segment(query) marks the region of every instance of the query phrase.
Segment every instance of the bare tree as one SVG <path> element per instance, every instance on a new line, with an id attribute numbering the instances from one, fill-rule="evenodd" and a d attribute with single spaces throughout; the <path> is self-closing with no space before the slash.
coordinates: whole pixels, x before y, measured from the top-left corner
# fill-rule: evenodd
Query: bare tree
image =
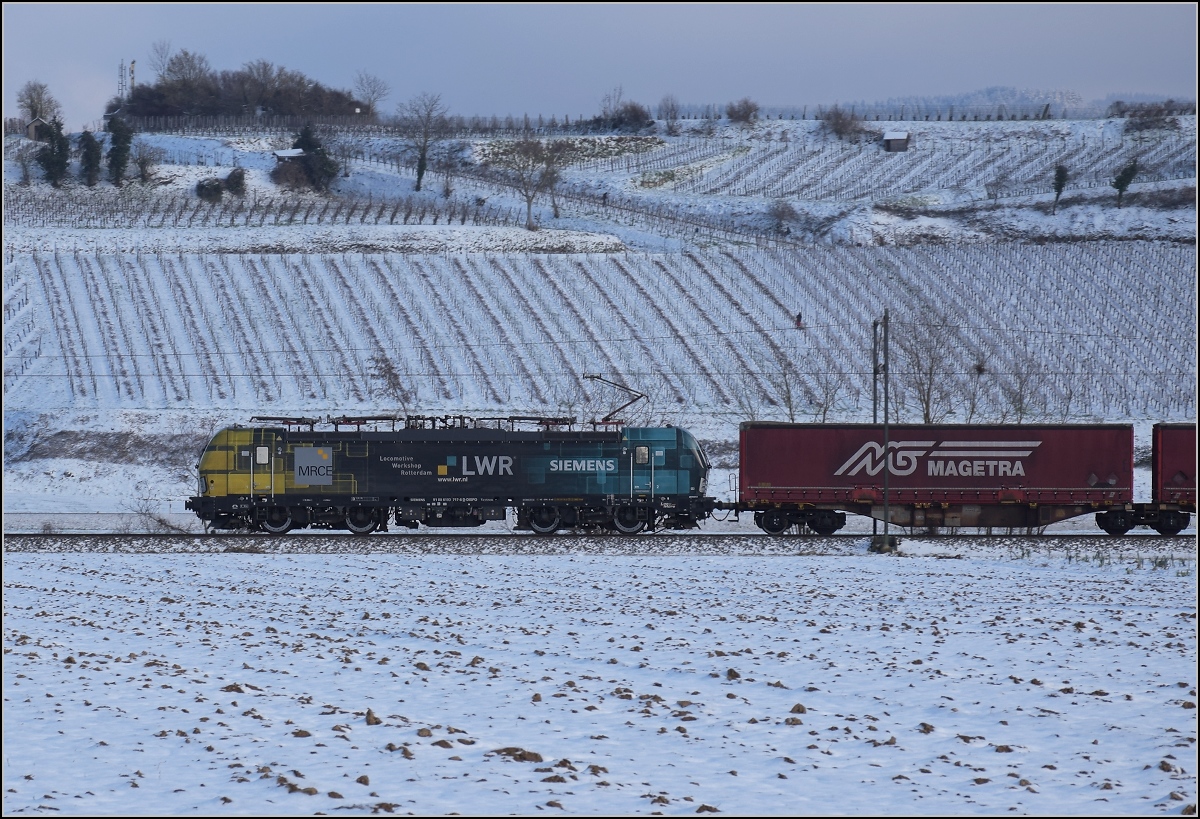
<path id="1" fill-rule="evenodd" d="M 1007 380 L 1001 383 L 1000 390 L 1003 403 L 1000 409 L 1000 421 L 1005 422 L 1021 423 L 1044 415 L 1046 406 L 1045 391 L 1045 376 L 1042 365 L 1026 344 L 1022 344 L 1013 354 Z"/>
<path id="2" fill-rule="evenodd" d="M 170 40 L 160 39 L 151 46 L 149 61 L 151 69 L 155 71 L 157 77 L 161 78 L 165 72 L 172 56 L 173 52 Z"/>
<path id="3" fill-rule="evenodd" d="M 35 160 L 36 155 L 39 149 L 36 144 L 24 140 L 17 148 L 15 152 L 14 157 L 20 171 L 20 177 L 19 184 L 23 186 L 29 186 L 32 182 L 32 170 Z"/>
<path id="4" fill-rule="evenodd" d="M 823 132 L 834 135 L 840 140 L 852 138 L 867 133 L 867 129 L 853 112 L 842 109 L 837 104 L 827 111 L 818 114 L 821 124 L 820 128 Z"/>
<path id="5" fill-rule="evenodd" d="M 621 86 L 617 86 L 603 97 L 601 103 L 601 117 L 605 120 L 610 122 L 615 119 L 623 103 L 623 90 Z"/>
<path id="6" fill-rule="evenodd" d="M 242 73 L 244 80 L 243 86 L 246 103 L 257 108 L 267 108 L 274 95 L 279 91 L 281 75 L 283 69 L 264 59 L 260 59 L 244 63 Z"/>
<path id="7" fill-rule="evenodd" d="M 764 350 L 764 360 L 757 367 L 762 371 L 763 381 L 769 389 L 769 398 L 780 405 L 787 418 L 788 422 L 795 423 L 805 404 L 808 391 L 802 375 L 796 368 L 791 351 L 772 345 L 773 354 Z M 742 386 L 743 392 L 757 391 L 748 374 Z"/>
<path id="8" fill-rule="evenodd" d="M 999 170 L 991 181 L 984 184 L 985 192 L 994 202 L 997 202 L 1000 196 L 1004 194 L 1009 187 L 1010 181 L 1007 171 Z"/>
<path id="9" fill-rule="evenodd" d="M 896 348 L 899 367 L 892 377 L 912 397 L 920 411 L 922 422 L 927 424 L 940 423 L 954 413 L 958 397 L 958 391 L 953 374 L 954 356 L 954 340 L 947 331 L 946 321 L 927 306 L 921 311 L 932 321 L 928 324 L 901 324 L 891 338 Z"/>
<path id="10" fill-rule="evenodd" d="M 834 369 L 835 365 L 831 358 L 820 363 L 817 370 L 811 374 L 806 386 L 809 400 L 814 412 L 814 420 L 825 423 L 843 391 L 850 388 L 845 374 Z"/>
<path id="11" fill-rule="evenodd" d="M 658 111 L 659 118 L 665 121 L 667 135 L 675 136 L 679 134 L 679 127 L 678 123 L 680 112 L 680 106 L 677 99 L 672 95 L 668 94 L 663 97 L 659 104 Z"/>
<path id="12" fill-rule="evenodd" d="M 46 84 L 36 80 L 32 80 L 25 83 L 18 92 L 17 101 L 19 109 L 27 122 L 31 121 L 40 117 L 48 123 L 61 115 L 61 106 L 50 92 Z"/>
<path id="13" fill-rule="evenodd" d="M 510 149 L 495 160 L 504 170 L 508 179 L 525 201 L 527 206 L 527 230 L 537 230 L 532 213 L 532 205 L 538 195 L 552 190 L 559 180 L 562 166 L 568 153 L 569 143 L 563 139 L 544 143 L 535 139 L 523 139 L 513 143 Z"/>
<path id="14" fill-rule="evenodd" d="M 448 199 L 453 193 L 453 177 L 455 166 L 455 160 L 460 146 L 448 141 L 441 144 L 434 157 L 433 166 L 434 170 L 441 179 L 441 195 Z"/>
<path id="15" fill-rule="evenodd" d="M 397 110 L 407 149 L 411 155 L 415 155 L 417 166 L 416 191 L 420 191 L 428 165 L 430 145 L 444 133 L 448 108 L 442 103 L 440 95 L 424 92 L 397 106 Z"/>
<path id="16" fill-rule="evenodd" d="M 358 100 L 367 105 L 367 113 L 372 117 L 376 116 L 378 104 L 389 95 L 391 88 L 385 80 L 360 69 L 356 75 L 354 87 Z"/>
<path id="17" fill-rule="evenodd" d="M 554 140 L 546 143 L 544 147 L 543 164 L 543 187 L 550 194 L 553 216 L 556 220 L 560 215 L 560 208 L 557 199 L 557 189 L 562 177 L 562 171 L 568 162 L 571 154 L 571 143 L 566 140 Z"/>
<path id="18" fill-rule="evenodd" d="M 211 77 L 213 73 L 211 66 L 207 58 L 202 54 L 190 52 L 185 49 L 170 56 L 160 78 L 168 82 L 177 82 L 183 84 L 194 84 Z"/>
<path id="19" fill-rule="evenodd" d="M 154 180 L 154 171 L 165 157 L 165 150 L 148 144 L 139 138 L 133 142 L 130 158 L 137 170 L 139 180 L 143 183 L 148 183 Z"/>
<path id="20" fill-rule="evenodd" d="M 396 403 L 403 414 L 408 414 L 410 401 L 415 400 L 415 389 L 409 389 L 405 384 L 405 379 L 397 371 L 392 360 L 388 356 L 381 354 L 369 358 L 370 375 L 374 381 L 372 388 L 373 394 L 387 401 Z"/>
<path id="21" fill-rule="evenodd" d="M 974 418 L 980 411 L 983 398 L 983 376 L 987 374 L 987 366 L 980 358 L 971 366 L 965 387 L 965 395 L 962 405 L 965 414 L 964 421 L 969 424 L 973 422 Z"/>
<path id="22" fill-rule="evenodd" d="M 1077 411 L 1079 403 L 1085 403 L 1090 394 L 1089 383 L 1070 363 L 1071 369 L 1061 372 L 1054 382 L 1057 389 L 1057 405 L 1059 421 L 1063 423 L 1069 422 L 1073 412 Z"/>

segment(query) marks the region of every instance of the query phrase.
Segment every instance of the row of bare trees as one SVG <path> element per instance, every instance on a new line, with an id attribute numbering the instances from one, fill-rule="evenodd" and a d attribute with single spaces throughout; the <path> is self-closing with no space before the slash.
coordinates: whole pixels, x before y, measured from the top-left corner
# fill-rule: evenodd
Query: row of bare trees
<path id="1" fill-rule="evenodd" d="M 1078 416 L 1089 399 L 1085 373 L 1053 372 L 1027 346 L 1013 349 L 1001 372 L 993 372 L 982 356 L 961 373 L 935 334 L 898 336 L 888 390 L 892 422 L 935 424 L 949 422 L 969 423 L 978 422 L 1017 423 L 1051 420 L 1065 422 Z M 839 417 L 860 418 L 863 398 L 872 399 L 872 373 L 845 370 L 821 361 L 810 362 L 782 357 L 771 360 L 763 374 L 771 393 L 758 393 L 750 383 L 732 386 L 738 411 L 750 417 L 777 415 L 792 423 L 808 420 L 822 424 Z M 877 393 L 879 418 L 882 418 L 883 397 L 881 384 Z"/>

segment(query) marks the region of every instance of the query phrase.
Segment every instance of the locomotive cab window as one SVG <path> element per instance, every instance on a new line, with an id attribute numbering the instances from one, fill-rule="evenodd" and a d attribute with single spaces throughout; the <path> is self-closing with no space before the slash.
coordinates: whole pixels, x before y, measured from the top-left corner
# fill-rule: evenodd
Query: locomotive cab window
<path id="1" fill-rule="evenodd" d="M 649 462 L 649 446 L 637 446 L 635 449 L 635 464 L 644 465 Z"/>

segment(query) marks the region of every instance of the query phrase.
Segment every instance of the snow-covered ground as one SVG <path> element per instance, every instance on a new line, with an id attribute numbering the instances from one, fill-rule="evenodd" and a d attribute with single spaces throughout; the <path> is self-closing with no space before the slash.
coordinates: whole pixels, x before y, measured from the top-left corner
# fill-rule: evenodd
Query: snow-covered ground
<path id="1" fill-rule="evenodd" d="M 4 812 L 98 815 L 286 815 L 319 812 L 488 815 L 557 812 L 597 815 L 729 813 L 743 815 L 946 814 L 1135 815 L 1194 813 L 1196 798 L 1196 557 L 1154 551 L 1114 553 L 1101 544 L 1076 548 L 910 541 L 903 556 L 778 554 L 745 542 L 734 553 L 710 554 L 699 539 L 675 538 L 670 556 L 613 554 L 603 541 L 557 538 L 553 555 L 473 554 L 247 554 L 6 553 L 4 604 Z"/>

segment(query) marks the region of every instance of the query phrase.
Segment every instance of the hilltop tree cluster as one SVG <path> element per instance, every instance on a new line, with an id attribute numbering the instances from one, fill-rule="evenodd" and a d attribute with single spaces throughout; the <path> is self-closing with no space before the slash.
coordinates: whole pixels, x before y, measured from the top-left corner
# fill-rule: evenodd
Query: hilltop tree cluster
<path id="1" fill-rule="evenodd" d="M 601 104 L 601 114 L 591 119 L 591 126 L 595 129 L 635 132 L 652 126 L 654 122 L 651 112 L 646 106 L 631 100 L 624 99 L 622 87 L 617 87 L 603 98 Z"/>
<path id="2" fill-rule="evenodd" d="M 119 108 L 126 117 L 194 115 L 246 116 L 257 114 L 310 116 L 333 115 L 351 115 L 372 110 L 378 95 L 368 103 L 356 98 L 351 91 L 328 88 L 299 72 L 282 67 L 263 59 L 247 62 L 238 70 L 214 70 L 205 56 L 185 50 L 171 54 L 169 47 L 157 44 L 159 52 L 152 62 L 159 74 L 153 83 L 135 85 L 125 100 L 115 99 L 109 103 L 109 113 Z"/>
<path id="3" fill-rule="evenodd" d="M 1195 103 L 1178 102 L 1172 99 L 1159 102 L 1127 103 L 1120 100 L 1113 102 L 1106 111 L 1109 117 L 1126 119 L 1125 130 L 1131 132 L 1151 130 L 1179 130 L 1180 126 L 1177 116 L 1195 112 Z"/>

